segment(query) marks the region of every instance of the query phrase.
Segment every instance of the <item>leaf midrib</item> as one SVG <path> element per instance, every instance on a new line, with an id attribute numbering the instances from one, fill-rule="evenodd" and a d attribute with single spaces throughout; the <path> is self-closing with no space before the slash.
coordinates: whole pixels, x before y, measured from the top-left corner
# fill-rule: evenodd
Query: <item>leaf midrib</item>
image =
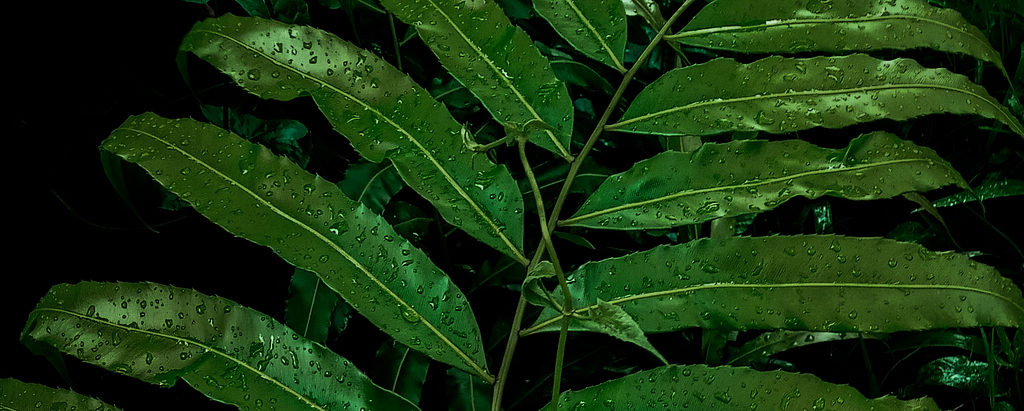
<path id="1" fill-rule="evenodd" d="M 246 193 L 282 217 L 310 233 L 334 250 L 353 265 L 381 289 L 401 305 L 402 309 L 414 312 L 420 319 L 419 323 L 423 324 L 464 361 L 468 365 L 484 379 L 490 378 L 489 374 L 456 345 L 444 335 L 418 311 L 372 274 L 367 268 L 338 245 L 313 228 L 295 219 L 273 204 L 265 200 L 243 185 L 196 157 L 165 140 L 155 135 L 142 130 L 121 127 L 120 130 L 129 130 L 149 137 L 180 153 L 201 166 L 204 167 Z M 342 294 L 340 290 L 334 291 Z"/>
<path id="2" fill-rule="evenodd" d="M 723 186 L 687 191 L 683 191 L 647 200 L 628 203 L 596 211 L 586 214 L 559 221 L 559 226 L 568 225 L 607 214 L 686 196 L 697 195 L 713 192 L 740 189 L 768 185 L 804 177 L 835 173 L 837 174 L 883 166 L 902 163 L 921 162 L 934 163 L 934 160 L 923 158 L 914 158 L 910 159 L 892 160 L 849 167 L 843 167 L 820 170 L 814 170 L 782 177 L 756 181 L 737 185 Z"/>
<path id="3" fill-rule="evenodd" d="M 496 65 L 483 50 L 478 47 L 461 29 L 447 13 L 433 0 L 428 0 L 429 4 L 434 7 L 435 11 L 443 17 L 449 24 L 452 28 L 477 55 L 485 62 L 493 73 L 505 83 L 505 87 L 512 91 L 523 106 L 527 109 L 534 119 L 544 121 L 539 115 L 532 105 L 527 102 L 525 98 L 519 90 L 503 72 Z M 568 159 L 572 156 L 557 139 L 552 131 L 548 130 L 544 130 L 553 143 L 558 149 L 561 156 Z M 517 30 L 513 26 L 512 30 Z M 418 32 L 421 29 L 417 27 Z"/>
<path id="4" fill-rule="evenodd" d="M 644 121 L 670 113 L 719 104 L 735 103 L 747 101 L 804 96 L 823 96 L 839 94 L 851 94 L 879 90 L 902 89 L 937 89 L 967 94 L 987 103 L 1006 119 L 1014 119 L 1009 114 L 1005 112 L 1004 108 L 985 97 L 972 91 L 937 84 L 915 83 L 913 84 L 890 84 L 843 89 L 827 90 L 820 90 L 814 89 L 810 90 L 768 94 L 702 101 L 674 107 L 629 119 L 605 126 L 605 130 L 615 130 L 633 123 Z M 1014 126 L 1013 120 L 1005 123 L 1017 133 L 1024 137 L 1024 128 Z"/>
<path id="5" fill-rule="evenodd" d="M 448 172 L 432 154 L 428 149 L 406 130 L 380 111 L 329 83 L 300 71 L 291 66 L 286 65 L 267 55 L 260 50 L 252 48 L 245 44 L 231 37 L 215 31 L 200 29 L 196 32 L 203 32 L 213 34 L 229 40 L 241 47 L 263 56 L 265 60 L 283 69 L 288 70 L 318 83 L 323 87 L 331 90 L 363 106 L 365 110 L 372 112 L 396 129 L 418 148 L 423 155 L 428 159 L 458 193 L 490 227 L 493 233 L 499 237 L 512 252 L 515 258 L 522 262 L 528 261 L 511 241 L 504 234 L 492 219 L 468 194 Z"/>
<path id="6" fill-rule="evenodd" d="M 798 288 L 869 288 L 892 289 L 956 290 L 981 294 L 1000 299 L 1014 307 L 1024 315 L 1024 307 L 1009 299 L 997 293 L 987 290 L 956 285 L 935 284 L 923 285 L 897 284 L 831 283 L 768 284 L 751 284 L 715 283 L 713 284 L 702 284 L 697 286 L 640 294 L 636 294 L 607 301 L 607 303 L 619 305 L 640 300 L 694 292 L 703 290 L 722 289 Z M 560 313 L 554 317 L 537 324 L 522 332 L 525 335 L 532 334 L 545 327 L 560 321 L 564 314 Z M 577 308 L 570 314 L 574 317 L 580 316 L 596 308 L 599 304 L 592 304 L 587 306 Z"/>
<path id="7" fill-rule="evenodd" d="M 621 62 L 612 49 L 597 30 L 591 23 L 590 19 L 577 7 L 575 0 L 565 0 L 568 5 L 592 34 L 593 37 L 597 39 L 601 46 L 607 53 L 613 62 L 616 69 L 621 73 L 625 73 L 626 70 Z"/>
<path id="8" fill-rule="evenodd" d="M 140 333 L 194 345 L 198 346 L 209 352 L 219 355 L 247 369 L 278 386 L 283 390 L 299 399 L 314 409 L 324 411 L 328 411 L 310 399 L 272 377 L 249 364 L 229 355 L 225 352 L 193 339 L 166 334 L 138 328 L 133 328 L 106 320 L 107 319 L 86 316 L 73 311 L 48 307 L 46 308 L 38 308 L 32 312 L 46 311 L 50 311 L 64 314 L 107 326 L 120 329 L 130 333 Z"/>

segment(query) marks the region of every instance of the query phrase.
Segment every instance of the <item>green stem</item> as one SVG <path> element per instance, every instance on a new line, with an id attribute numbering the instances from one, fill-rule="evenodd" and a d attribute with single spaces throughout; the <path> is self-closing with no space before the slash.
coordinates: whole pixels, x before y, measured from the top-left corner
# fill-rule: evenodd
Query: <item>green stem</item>
<path id="1" fill-rule="evenodd" d="M 680 7 L 667 21 L 653 40 L 626 74 L 605 110 L 599 122 L 578 156 L 574 160 L 548 221 L 546 225 L 553 228 L 573 182 L 586 156 L 593 147 L 632 78 L 650 55 L 673 24 L 695 0 L 686 0 Z M 518 339 L 526 304 L 525 296 L 521 294 L 514 317 L 508 341 L 501 365 L 494 386 L 492 401 L 492 411 L 500 411 L 501 400 L 508 373 Z M 541 244 L 528 267 L 528 270 L 537 264 L 543 256 L 543 252 L 546 248 L 546 244 Z M 549 230 L 544 230 L 546 238 L 550 236 Z"/>
<path id="2" fill-rule="evenodd" d="M 553 390 L 551 404 L 551 411 L 557 411 L 558 405 L 558 400 L 560 392 L 560 385 L 564 356 L 564 352 L 566 343 L 569 320 L 569 316 L 564 316 L 562 320 L 562 325 L 559 336 L 553 382 Z"/>

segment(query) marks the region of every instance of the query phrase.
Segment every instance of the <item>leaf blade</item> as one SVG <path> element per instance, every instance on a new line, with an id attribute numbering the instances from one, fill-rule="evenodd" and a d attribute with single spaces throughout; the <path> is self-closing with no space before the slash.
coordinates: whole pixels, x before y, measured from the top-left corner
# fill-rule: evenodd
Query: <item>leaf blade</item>
<path id="1" fill-rule="evenodd" d="M 1024 126 L 982 87 L 972 83 L 964 76 L 941 69 L 926 69 L 912 59 L 881 60 L 862 54 L 846 56 L 797 59 L 772 56 L 747 64 L 741 64 L 731 59 L 716 59 L 709 62 L 670 71 L 644 89 L 619 121 L 606 128 L 623 132 L 671 135 L 706 135 L 730 131 L 763 131 L 779 134 L 818 127 L 835 128 L 881 119 L 905 120 L 928 114 L 976 114 L 1005 123 L 1015 133 L 1024 137 Z"/>
<path id="2" fill-rule="evenodd" d="M 49 410 L 70 409 L 83 409 L 97 411 L 119 411 L 119 409 L 103 401 L 68 390 L 51 388 L 43 385 L 25 382 L 10 378 L 2 378 L 0 382 L 0 407 L 11 410 L 45 409 Z"/>
<path id="3" fill-rule="evenodd" d="M 633 316 L 644 332 L 665 332 L 692 327 L 733 330 L 780 329 L 837 332 L 880 332 L 997 325 L 1017 327 L 1024 316 L 1024 301 L 1018 288 L 990 267 L 951 252 L 935 253 L 915 244 L 877 238 L 862 238 L 827 235 L 803 235 L 799 236 L 743 237 L 704 239 L 674 246 L 660 246 L 650 250 L 585 264 L 571 275 L 570 292 L 574 297 L 575 315 L 583 315 L 601 300 L 617 305 Z M 561 314 L 547 309 L 524 334 L 555 330 Z M 555 290 L 555 299 L 561 298 L 561 291 Z M 570 319 L 572 330 L 580 328 Z M 626 271 L 630 275 L 614 275 Z"/>
<path id="4" fill-rule="evenodd" d="M 875 132 L 857 137 L 844 149 L 824 149 L 799 140 L 774 141 L 746 140 L 720 144 L 707 143 L 693 153 L 667 151 L 637 163 L 627 171 L 606 179 L 573 216 L 559 222 L 559 226 L 577 226 L 606 229 L 640 229 L 667 228 L 704 222 L 717 218 L 767 211 L 798 195 L 812 199 L 828 196 L 857 200 L 869 200 L 895 197 L 907 192 L 928 191 L 952 184 L 966 189 L 968 185 L 952 166 L 933 151 L 883 132 Z"/>
<path id="5" fill-rule="evenodd" d="M 381 3 L 405 23 L 416 27 L 418 33 L 448 71 L 478 97 L 494 118 L 502 124 L 511 123 L 525 124 L 533 119 L 542 120 L 561 132 L 557 134 L 549 130 L 534 132 L 530 141 L 566 159 L 573 158 L 567 147 L 572 134 L 572 105 L 566 86 L 553 75 L 549 64 L 523 30 L 512 25 L 508 18 L 497 4 L 488 0 L 475 0 L 470 5 L 454 0 L 428 0 L 415 2 L 395 0 L 386 0 Z"/>
<path id="6" fill-rule="evenodd" d="M 207 60 L 234 79 L 250 92 L 261 97 L 286 101 L 307 94 L 311 96 L 335 129 L 347 137 L 362 156 L 375 163 L 390 159 L 408 185 L 432 203 L 446 220 L 486 244 L 520 261 L 527 262 L 522 251 L 523 221 L 521 196 L 505 166 L 496 166 L 483 154 L 470 153 L 460 144 L 462 128 L 447 111 L 408 77 L 381 59 L 329 33 L 308 27 L 288 25 L 273 21 L 226 15 L 197 23 L 184 39 L 181 48 Z M 305 55 L 297 58 L 300 49 Z"/>
<path id="7" fill-rule="evenodd" d="M 626 73 L 623 63 L 626 41 L 626 10 L 621 0 L 535 0 L 534 6 L 539 14 L 550 23 L 557 32 L 576 49 L 590 57 L 617 70 L 621 73 Z"/>
<path id="8" fill-rule="evenodd" d="M 665 37 L 692 46 L 749 53 L 797 53 L 810 51 L 831 52 L 869 51 L 879 49 L 905 50 L 926 47 L 950 53 L 963 53 L 994 64 L 1009 79 L 998 53 L 979 29 L 969 23 L 956 11 L 932 6 L 921 0 L 901 0 L 889 2 L 865 2 L 853 0 L 822 1 L 816 0 L 787 1 L 773 0 L 751 3 L 740 0 L 729 0 L 707 5 L 678 33 Z"/>
<path id="9" fill-rule="evenodd" d="M 243 407 L 271 405 L 281 409 L 326 410 L 354 402 L 358 405 L 383 404 L 403 410 L 418 410 L 411 403 L 375 385 L 348 361 L 318 344 L 300 337 L 287 327 L 261 313 L 223 298 L 204 295 L 193 290 L 150 283 L 106 283 L 85 282 L 73 285 L 63 284 L 53 287 L 30 314 L 23 336 L 47 343 L 92 364 L 151 383 L 173 385 L 179 377 L 208 397 Z M 332 373 L 327 374 L 305 364 L 312 363 Z M 336 378 L 352 383 L 343 385 Z"/>
<path id="10" fill-rule="evenodd" d="M 233 234 L 270 247 L 285 260 L 299 268 L 313 272 L 368 319 L 387 333 L 436 359 L 489 378 L 480 346 L 481 337 L 473 313 L 456 285 L 418 249 L 397 234 L 387 222 L 364 206 L 346 197 L 337 186 L 305 171 L 283 157 L 274 156 L 269 150 L 216 127 L 189 119 L 170 120 L 148 113 L 130 118 L 104 141 L 101 147 L 143 167 L 163 185 L 194 205 L 197 211 Z M 442 327 L 441 311 L 458 320 L 456 326 Z M 376 253 L 358 252 L 369 247 Z"/>

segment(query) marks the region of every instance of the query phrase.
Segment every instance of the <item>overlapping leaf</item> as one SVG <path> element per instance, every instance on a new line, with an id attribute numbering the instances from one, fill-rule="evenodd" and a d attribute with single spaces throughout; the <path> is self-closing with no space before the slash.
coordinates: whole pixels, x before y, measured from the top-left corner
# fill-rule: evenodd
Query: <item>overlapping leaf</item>
<path id="1" fill-rule="evenodd" d="M 627 70 L 622 64 L 626 41 L 626 12 L 622 0 L 535 0 L 533 4 L 537 11 L 565 40 L 582 53 L 623 73 Z"/>
<path id="2" fill-rule="evenodd" d="M 845 149 L 826 149 L 798 140 L 775 141 L 753 140 L 735 141 L 723 144 L 705 144 L 695 152 L 666 151 L 646 160 L 641 161 L 625 172 L 607 178 L 574 215 L 559 224 L 612 229 L 643 229 L 666 228 L 699 223 L 721 217 L 730 217 L 769 210 L 796 196 L 811 198 L 832 196 L 854 200 L 868 200 L 894 197 L 907 192 L 922 192 L 953 184 L 967 189 L 967 183 L 950 165 L 933 151 L 883 132 L 875 132 L 857 137 Z"/>
<path id="3" fill-rule="evenodd" d="M 31 409 L 52 410 L 74 410 L 78 409 L 94 411 L 119 411 L 119 409 L 100 400 L 79 394 L 68 390 L 51 388 L 46 386 L 6 378 L 0 380 L 0 409 L 9 410 L 27 410 Z"/>
<path id="4" fill-rule="evenodd" d="M 380 407 L 391 410 L 418 410 L 416 406 L 391 392 L 376 386 L 350 362 L 320 345 L 302 337 L 272 318 L 223 298 L 205 295 L 193 290 L 150 283 L 106 283 L 84 282 L 74 285 L 62 284 L 53 287 L 30 314 L 23 336 L 51 345 L 86 362 L 151 383 L 171 386 L 180 378 L 208 397 L 246 409 L 266 407 L 282 410 L 328 410 L 352 407 Z"/>
<path id="5" fill-rule="evenodd" d="M 285 324 L 302 336 L 322 344 L 326 343 L 332 318 L 340 296 L 328 287 L 316 274 L 300 269 L 296 269 L 291 279 L 289 287 L 289 296 L 286 302 L 285 313 Z"/>
<path id="6" fill-rule="evenodd" d="M 853 387 L 825 382 L 812 375 L 778 371 L 762 372 L 743 367 L 709 367 L 699 364 L 686 366 L 670 365 L 636 373 L 577 391 L 567 391 L 562 393 L 558 402 L 559 409 L 582 411 L 596 410 L 607 411 L 649 409 L 658 408 L 679 410 L 684 409 L 715 409 L 744 410 L 763 409 L 786 410 L 812 410 L 837 409 L 866 410 L 873 409 L 918 411 L 939 409 L 932 399 L 928 397 L 905 401 L 889 396 L 869 400 Z"/>
<path id="7" fill-rule="evenodd" d="M 860 333 L 843 333 L 800 331 L 778 330 L 763 333 L 756 338 L 744 344 L 730 353 L 727 364 L 740 366 L 749 365 L 753 362 L 787 350 L 813 344 L 850 339 L 867 338 L 877 339 L 884 335 L 880 334 Z"/>
<path id="8" fill-rule="evenodd" d="M 488 378 L 478 326 L 466 299 L 450 279 L 421 251 L 399 236 L 387 222 L 364 206 L 346 197 L 337 186 L 303 170 L 283 157 L 275 156 L 265 147 L 251 143 L 214 126 L 189 119 L 170 120 L 148 113 L 130 118 L 104 141 L 102 148 L 141 166 L 163 185 L 193 205 L 198 212 L 235 235 L 272 248 L 282 258 L 299 268 L 316 273 L 326 285 L 335 291 L 379 328 L 401 342 L 434 358 Z"/>
<path id="9" fill-rule="evenodd" d="M 1005 69 L 998 53 L 979 29 L 969 23 L 956 11 L 932 6 L 923 0 L 864 1 L 860 0 L 766 0 L 754 2 L 743 0 L 714 1 L 704 8 L 678 33 L 665 38 L 693 46 L 750 53 L 796 53 L 812 51 L 831 52 L 867 51 L 882 49 L 895 49 L 902 50 L 925 47 L 952 53 L 964 53 L 994 64 L 1006 75 Z"/>
<path id="10" fill-rule="evenodd" d="M 556 129 L 561 133 L 544 130 L 533 133 L 530 141 L 565 158 L 572 158 L 567 149 L 572 132 L 572 103 L 565 85 L 555 77 L 547 60 L 539 52 L 527 34 L 521 29 L 512 25 L 500 7 L 492 0 L 430 0 L 414 1 L 384 0 L 381 4 L 405 23 L 416 27 L 418 33 L 448 71 L 478 97 L 494 118 L 500 122 L 524 124 L 538 118 Z"/>
<path id="11" fill-rule="evenodd" d="M 947 207 L 959 205 L 979 200 L 984 201 L 990 199 L 1011 196 L 1019 196 L 1024 195 L 1024 181 L 1016 179 L 1003 179 L 982 184 L 973 188 L 969 191 L 965 191 L 946 197 L 937 200 L 932 203 L 934 207 Z"/>
<path id="12" fill-rule="evenodd" d="M 772 133 L 785 133 L 818 127 L 837 128 L 880 119 L 905 120 L 929 114 L 974 114 L 997 120 L 1005 124 L 1015 133 L 1024 136 L 1024 126 L 981 87 L 972 83 L 964 76 L 942 69 L 927 69 L 911 59 L 881 60 L 861 54 L 840 57 L 820 57 L 797 59 L 772 56 L 745 65 L 731 59 L 721 59 L 670 71 L 644 89 L 637 97 L 619 122 L 606 127 L 617 131 L 671 135 L 706 135 L 730 131 L 762 130 Z"/>
<path id="13" fill-rule="evenodd" d="M 359 153 L 375 163 L 390 158 L 406 183 L 433 204 L 446 220 L 483 242 L 521 261 L 525 261 L 522 251 L 523 222 L 521 196 L 515 183 L 504 166 L 495 166 L 485 155 L 470 153 L 461 143 L 461 127 L 446 110 L 408 77 L 378 57 L 324 31 L 255 18 L 226 16 L 197 23 L 186 36 L 181 47 L 210 62 L 253 94 L 269 99 L 288 100 L 307 94 L 311 96 L 335 129 L 348 138 Z"/>
<path id="14" fill-rule="evenodd" d="M 952 252 L 936 253 L 915 244 L 877 238 L 805 235 L 750 238 L 702 239 L 676 246 L 660 246 L 650 250 L 585 264 L 570 276 L 569 291 L 575 297 L 575 315 L 584 316 L 602 301 L 623 307 L 646 332 L 664 332 L 693 327 L 736 330 L 759 329 L 781 329 L 838 332 L 887 332 L 955 327 L 999 326 L 1019 327 L 1024 316 L 1024 301 L 1020 289 L 993 268 Z M 547 308 L 526 333 L 556 330 L 562 314 Z M 584 329 L 570 320 L 571 329 Z M 555 300 L 562 298 L 559 290 L 555 289 Z"/>

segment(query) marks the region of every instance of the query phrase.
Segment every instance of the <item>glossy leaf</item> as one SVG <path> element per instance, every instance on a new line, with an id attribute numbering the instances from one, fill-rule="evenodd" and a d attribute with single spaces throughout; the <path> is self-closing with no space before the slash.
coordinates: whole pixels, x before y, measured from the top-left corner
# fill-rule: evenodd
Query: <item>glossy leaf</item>
<path id="1" fill-rule="evenodd" d="M 291 279 L 289 287 L 289 295 L 286 301 L 285 314 L 285 324 L 294 330 L 300 335 L 324 345 L 327 338 L 332 316 L 338 303 L 340 296 L 332 290 L 314 273 L 300 269 L 296 269 Z"/>
<path id="2" fill-rule="evenodd" d="M 745 65 L 731 59 L 721 59 L 670 71 L 644 89 L 637 97 L 619 122 L 606 127 L 617 131 L 669 135 L 706 135 L 732 131 L 758 130 L 773 133 L 785 133 L 818 127 L 837 128 L 881 119 L 904 120 L 930 114 L 974 114 L 997 120 L 1007 125 L 1015 133 L 1024 136 L 1024 126 L 981 87 L 972 83 L 964 76 L 942 69 L 928 69 L 909 59 L 881 60 L 862 54 L 841 57 L 819 57 L 800 59 L 772 56 Z"/>
<path id="3" fill-rule="evenodd" d="M 380 407 L 397 410 L 417 410 L 416 406 L 393 393 L 376 386 L 350 362 L 311 340 L 305 339 L 271 317 L 223 298 L 205 295 L 193 290 L 150 283 L 105 283 L 84 282 L 74 285 L 62 284 L 53 287 L 30 314 L 22 337 L 44 342 L 84 361 L 112 371 L 155 384 L 171 386 L 180 378 L 208 397 L 243 408 L 271 407 L 283 410 L 325 410 L 346 407 Z"/>
<path id="4" fill-rule="evenodd" d="M 1006 75 L 1005 69 L 998 53 L 979 29 L 969 23 L 956 11 L 932 6 L 923 0 L 864 1 L 860 0 L 768 0 L 753 2 L 742 0 L 715 1 L 703 8 L 679 33 L 665 37 L 692 46 L 749 53 L 849 52 L 889 49 L 904 50 L 916 48 L 930 48 L 951 53 L 963 53 L 994 64 Z"/>
<path id="5" fill-rule="evenodd" d="M 459 0 L 426 0 L 420 1 L 384 0 L 381 4 L 404 22 L 416 28 L 418 33 L 448 71 L 478 97 L 494 118 L 503 124 L 512 123 L 524 124 L 535 119 L 542 120 L 562 133 L 555 133 L 548 130 L 538 131 L 532 134 L 530 141 L 564 158 L 572 158 L 567 148 L 572 134 L 572 106 L 566 86 L 554 76 L 549 64 L 523 30 L 512 25 L 500 7 L 492 0 L 474 0 L 471 4 Z"/>
<path id="6" fill-rule="evenodd" d="M 348 198 L 333 184 L 303 170 L 283 157 L 275 156 L 265 147 L 247 142 L 214 126 L 189 119 L 170 120 L 149 113 L 130 118 L 107 138 L 101 147 L 143 167 L 159 182 L 193 205 L 197 211 L 235 235 L 272 248 L 280 257 L 299 268 L 314 272 L 330 287 L 385 333 L 438 360 L 487 377 L 479 330 L 468 302 L 456 286 L 424 253 L 396 234 L 389 224 L 364 206 Z"/>
<path id="7" fill-rule="evenodd" d="M 946 207 L 953 206 L 975 201 L 982 201 L 994 198 L 1024 195 L 1024 181 L 1016 179 L 1004 179 L 986 183 L 973 188 L 969 191 L 965 191 L 954 195 L 945 197 L 937 200 L 932 203 L 934 207 Z"/>
<path id="8" fill-rule="evenodd" d="M 800 140 L 771 141 L 761 140 L 743 140 L 720 144 L 706 143 L 694 152 L 667 151 L 637 163 L 626 172 L 607 178 L 573 216 L 560 222 L 560 225 L 615 229 L 640 229 L 667 228 L 770 210 L 797 196 L 812 198 L 831 196 L 854 200 L 869 200 L 895 197 L 907 192 L 928 191 L 953 184 L 966 189 L 967 184 L 953 168 L 933 151 L 883 132 L 875 132 L 857 137 L 844 149 L 821 148 Z"/>
<path id="9" fill-rule="evenodd" d="M 983 361 L 972 360 L 969 356 L 958 355 L 939 358 L 923 365 L 918 371 L 918 382 L 928 385 L 942 385 L 956 388 L 975 396 L 984 395 L 987 391 L 989 380 L 989 364 Z"/>
<path id="10" fill-rule="evenodd" d="M 103 401 L 67 390 L 52 388 L 37 384 L 24 382 L 14 379 L 6 378 L 0 380 L 0 409 L 9 410 L 28 410 L 32 409 L 49 410 L 73 410 L 77 409 L 95 411 L 119 411 L 119 409 Z"/>
<path id="11" fill-rule="evenodd" d="M 936 404 L 929 398 L 902 401 L 893 396 L 868 399 L 853 387 L 825 382 L 812 375 L 779 371 L 761 372 L 745 367 L 709 367 L 700 364 L 687 366 L 670 365 L 636 373 L 577 391 L 566 391 L 561 394 L 558 404 L 559 409 L 579 411 L 607 411 L 649 409 L 710 409 L 737 410 L 767 409 L 779 410 L 820 410 L 824 409 L 938 411 Z"/>
<path id="12" fill-rule="evenodd" d="M 430 361 L 429 357 L 393 340 L 384 342 L 377 352 L 375 368 L 371 376 L 376 383 L 385 388 L 396 393 L 414 404 L 419 404 Z"/>
<path id="13" fill-rule="evenodd" d="M 780 329 L 837 332 L 889 332 L 957 327 L 998 326 L 1019 327 L 1024 316 L 1024 301 L 1020 289 L 993 268 L 952 252 L 931 252 L 919 245 L 878 238 L 862 238 L 827 235 L 805 235 L 801 236 L 743 237 L 699 240 L 584 264 L 570 276 L 569 291 L 574 297 L 575 316 L 588 314 L 602 301 L 622 307 L 647 332 L 665 332 L 694 327 L 735 330 Z M 561 314 L 547 308 L 524 334 L 557 329 Z M 569 329 L 584 329 L 571 319 Z M 561 291 L 554 289 L 555 300 L 561 299 Z"/>
<path id="14" fill-rule="evenodd" d="M 181 47 L 210 62 L 253 94 L 269 99 L 288 100 L 307 94 L 311 96 L 335 129 L 347 137 L 362 156 L 374 162 L 390 159 L 406 183 L 433 204 L 447 221 L 488 245 L 521 261 L 526 261 L 522 254 L 523 222 L 521 196 L 504 166 L 495 166 L 484 154 L 469 152 L 461 143 L 461 127 L 439 103 L 408 77 L 378 57 L 324 31 L 255 18 L 243 18 L 226 15 L 197 23 L 186 36 Z"/>
<path id="15" fill-rule="evenodd" d="M 727 365 L 740 366 L 749 365 L 754 362 L 784 351 L 813 344 L 859 338 L 874 339 L 880 338 L 884 335 L 861 333 L 843 333 L 800 331 L 778 330 L 763 333 L 754 339 L 744 344 L 730 354 L 726 363 Z"/>
<path id="16" fill-rule="evenodd" d="M 535 0 L 533 4 L 540 16 L 547 20 L 558 33 L 575 48 L 589 57 L 624 73 L 626 69 L 622 64 L 626 41 L 626 12 L 621 0 Z"/>

